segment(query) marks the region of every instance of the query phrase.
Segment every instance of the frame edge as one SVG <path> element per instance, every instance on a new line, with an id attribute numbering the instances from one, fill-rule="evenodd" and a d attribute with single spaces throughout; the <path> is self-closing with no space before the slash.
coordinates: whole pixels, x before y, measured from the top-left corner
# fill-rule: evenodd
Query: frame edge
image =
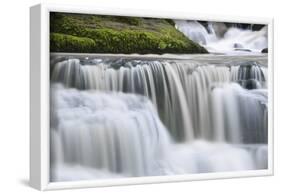
<path id="1" fill-rule="evenodd" d="M 30 172 L 29 185 L 35 189 L 42 190 L 41 156 L 41 113 L 40 115 L 41 107 L 41 91 L 40 80 L 41 74 L 40 76 L 41 64 L 41 6 L 42 5 L 38 4 L 30 7 Z"/>

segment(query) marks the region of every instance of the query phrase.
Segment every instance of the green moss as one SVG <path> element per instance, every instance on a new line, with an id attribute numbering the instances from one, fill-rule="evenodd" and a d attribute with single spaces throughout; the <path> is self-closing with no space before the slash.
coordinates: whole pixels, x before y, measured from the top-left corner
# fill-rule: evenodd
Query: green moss
<path id="1" fill-rule="evenodd" d="M 50 36 L 50 48 L 52 52 L 92 52 L 95 48 L 96 45 L 94 40 L 93 40 L 89 38 L 83 38 L 70 35 L 61 34 L 57 33 L 51 33 Z"/>
<path id="2" fill-rule="evenodd" d="M 142 24 L 142 19 L 137 17 L 126 17 L 116 16 L 112 17 L 111 15 L 112 20 L 118 22 L 125 23 L 130 25 L 139 26 Z"/>
<path id="3" fill-rule="evenodd" d="M 107 53 L 138 53 L 142 54 L 151 53 L 155 53 L 159 54 L 166 53 L 204 53 L 208 52 L 204 48 L 188 39 L 180 32 L 175 29 L 173 25 L 170 24 L 170 21 L 163 19 L 124 17 L 103 16 L 79 14 L 51 13 L 51 27 L 50 29 L 52 36 L 58 36 L 58 32 L 60 37 L 51 37 L 51 52 L 84 52 Z M 70 49 L 72 39 L 74 39 L 74 49 Z M 80 43 L 83 43 L 81 51 L 78 49 Z M 69 35 L 62 37 L 63 34 Z M 81 37 L 86 38 L 82 41 Z"/>

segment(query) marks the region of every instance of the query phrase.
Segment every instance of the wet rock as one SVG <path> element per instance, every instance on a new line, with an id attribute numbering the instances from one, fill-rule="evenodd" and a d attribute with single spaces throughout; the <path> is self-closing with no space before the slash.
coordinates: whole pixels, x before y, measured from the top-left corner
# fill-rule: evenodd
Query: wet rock
<path id="1" fill-rule="evenodd" d="M 265 48 L 261 50 L 261 53 L 268 53 L 268 48 Z"/>
<path id="2" fill-rule="evenodd" d="M 224 24 L 226 23 L 217 22 L 213 22 L 212 25 L 215 32 L 218 37 L 223 37 L 224 35 L 228 29 L 226 25 Z"/>
<path id="3" fill-rule="evenodd" d="M 233 50 L 238 51 L 242 51 L 249 52 L 253 52 L 249 49 L 241 48 L 236 48 Z"/>
<path id="4" fill-rule="evenodd" d="M 250 90 L 253 89 L 257 89 L 261 87 L 259 82 L 258 81 L 253 79 L 248 79 L 250 80 L 241 80 L 237 82 L 242 86 L 242 87 Z"/>
<path id="5" fill-rule="evenodd" d="M 265 25 L 257 24 L 253 24 L 251 27 L 252 30 L 255 31 L 260 31 L 263 27 L 264 29 Z"/>
<path id="6" fill-rule="evenodd" d="M 259 24 L 253 24 L 237 23 L 225 23 L 226 27 L 230 28 L 231 27 L 235 27 L 241 29 L 256 31 L 259 31 L 265 27 L 265 25 Z"/>
<path id="7" fill-rule="evenodd" d="M 239 43 L 234 43 L 233 47 L 239 49 L 243 48 L 243 45 Z"/>

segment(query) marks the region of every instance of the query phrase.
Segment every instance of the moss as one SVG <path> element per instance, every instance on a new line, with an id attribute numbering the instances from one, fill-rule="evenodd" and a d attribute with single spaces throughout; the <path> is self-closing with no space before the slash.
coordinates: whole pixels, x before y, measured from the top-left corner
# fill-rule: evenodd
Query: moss
<path id="1" fill-rule="evenodd" d="M 174 28 L 168 20 L 160 19 L 144 18 L 103 16 L 80 14 L 51 13 L 51 25 L 50 29 L 51 33 L 51 52 L 84 52 L 107 53 L 138 53 L 142 54 L 151 53 L 155 53 L 159 54 L 166 53 L 204 53 L 208 52 L 204 48 L 190 40 Z M 73 49 L 70 48 L 72 39 L 74 41 L 73 45 Z M 79 43 L 84 44 L 79 47 Z"/>
<path id="2" fill-rule="evenodd" d="M 130 25 L 140 26 L 142 23 L 142 22 L 141 18 L 133 17 L 128 17 L 114 16 L 116 17 L 112 17 L 113 21 L 121 22 L 122 23 L 126 23 Z"/>
<path id="3" fill-rule="evenodd" d="M 70 35 L 61 34 L 57 33 L 51 33 L 50 36 L 50 48 L 52 52 L 92 52 L 96 46 L 95 41 L 89 38 L 83 38 Z"/>

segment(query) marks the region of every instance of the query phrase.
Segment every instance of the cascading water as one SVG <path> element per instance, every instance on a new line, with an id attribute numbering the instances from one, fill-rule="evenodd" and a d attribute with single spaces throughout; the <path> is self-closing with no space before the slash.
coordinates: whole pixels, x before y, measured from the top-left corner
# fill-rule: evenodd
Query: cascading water
<path id="1" fill-rule="evenodd" d="M 54 94 L 52 100 L 56 109 L 55 113 L 58 122 L 52 122 L 52 136 L 55 140 L 53 146 L 59 150 L 57 154 L 52 155 L 52 162 L 55 166 L 64 163 L 71 165 L 79 164 L 86 167 L 97 169 L 104 169 L 114 173 L 122 173 L 131 176 L 139 176 L 152 175 L 156 174 L 155 170 L 154 157 L 161 155 L 170 140 L 167 132 L 151 103 L 147 98 L 131 94 L 113 93 L 104 93 L 92 91 L 88 92 L 80 92 L 74 89 L 65 89 L 59 85 L 54 85 L 52 89 Z"/>
<path id="2" fill-rule="evenodd" d="M 254 61 L 244 60 L 226 62 L 218 57 L 217 61 L 190 59 L 186 60 L 154 59 L 111 58 L 54 56 L 51 60 L 51 89 L 52 93 L 51 104 L 51 167 L 51 181 L 58 181 L 115 177 L 146 176 L 242 170 L 267 169 L 267 64 L 263 61 Z"/>
<path id="3" fill-rule="evenodd" d="M 228 121 L 229 126 L 224 126 L 225 129 L 234 127 L 235 123 L 239 123 L 246 125 L 242 119 L 246 116 L 233 109 L 243 108 L 243 105 L 238 98 L 245 99 L 249 104 L 251 101 L 254 107 L 261 107 L 260 110 L 266 110 L 262 103 L 266 99 L 255 98 L 251 92 L 229 83 L 234 82 L 241 83 L 242 86 L 254 88 L 262 88 L 266 81 L 262 69 L 259 64 L 253 63 L 248 63 L 238 66 L 230 66 L 202 65 L 198 65 L 184 61 L 173 62 L 147 61 L 130 60 L 119 61 L 120 68 L 115 68 L 116 61 L 99 61 L 98 64 L 88 65 L 78 59 L 71 59 L 57 63 L 53 70 L 51 79 L 55 82 L 61 82 L 70 87 L 74 87 L 80 89 L 91 89 L 109 91 L 119 91 L 127 93 L 135 93 L 143 95 L 151 99 L 157 110 L 162 120 L 175 138 L 181 140 L 191 140 L 195 137 L 209 139 L 216 138 L 211 136 L 216 134 L 212 126 L 218 123 L 212 123 L 212 109 L 216 109 L 216 106 L 211 107 L 212 95 L 215 98 L 226 98 L 225 102 L 232 111 L 225 111 L 233 116 L 229 120 L 234 120 L 232 124 Z M 222 91 L 227 91 L 219 95 L 219 89 L 211 89 L 224 84 Z M 239 142 L 234 134 L 228 139 L 233 139 L 234 142 Z M 244 130 L 237 126 L 235 131 Z"/>
<path id="4" fill-rule="evenodd" d="M 194 41 L 205 47 L 209 52 L 215 52 L 233 54 L 240 50 L 239 54 L 240 54 L 246 51 L 247 55 L 249 52 L 260 53 L 262 49 L 267 48 L 267 26 L 258 31 L 254 31 L 250 29 L 242 29 L 234 26 L 227 28 L 228 27 L 220 27 L 218 31 L 214 30 L 214 25 L 223 25 L 222 23 L 210 22 L 209 21 L 207 27 L 205 27 L 200 23 L 196 21 L 175 20 L 176 28 L 184 34 L 189 38 Z M 225 32 L 221 33 L 222 28 L 223 28 Z"/>
<path id="5" fill-rule="evenodd" d="M 218 40 L 218 39 L 214 31 L 213 30 L 209 33 L 205 27 L 198 22 L 196 21 L 195 21 L 176 20 L 175 19 L 176 28 L 191 39 L 192 40 L 202 45 L 206 45 L 212 42 L 214 42 Z M 211 29 L 213 29 L 212 27 Z"/>

